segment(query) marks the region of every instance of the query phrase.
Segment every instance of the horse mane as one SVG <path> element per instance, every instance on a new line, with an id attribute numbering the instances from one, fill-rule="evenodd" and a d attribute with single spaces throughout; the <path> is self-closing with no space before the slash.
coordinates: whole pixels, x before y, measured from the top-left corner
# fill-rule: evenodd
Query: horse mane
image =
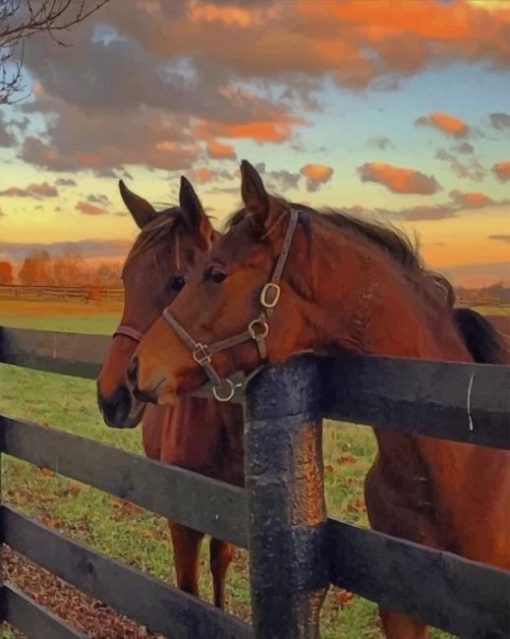
<path id="1" fill-rule="evenodd" d="M 138 235 L 126 259 L 126 263 L 131 259 L 136 256 L 152 247 L 168 237 L 172 235 L 180 219 L 180 207 L 172 207 L 159 212 L 155 219 L 148 223 L 141 231 Z"/>
<path id="2" fill-rule="evenodd" d="M 453 310 L 454 319 L 468 349 L 473 357 L 474 361 L 479 363 L 496 364 L 502 364 L 507 363 L 507 344 L 504 336 L 495 328 L 493 324 L 480 314 L 472 309 L 466 308 L 458 308 Z"/>
<path id="3" fill-rule="evenodd" d="M 318 218 L 330 223 L 335 227 L 345 229 L 368 240 L 386 253 L 402 267 L 406 275 L 410 276 L 419 288 L 423 288 L 426 293 L 444 304 L 452 308 L 455 301 L 455 294 L 452 286 L 444 276 L 437 274 L 426 269 L 418 252 L 418 247 L 401 231 L 387 223 L 381 223 L 359 218 L 336 209 L 329 208 L 319 211 L 307 206 L 286 203 L 280 198 L 276 199 L 287 207 L 296 208 L 309 216 Z M 248 209 L 243 209 L 233 214 L 227 222 L 227 228 L 231 228 L 248 217 Z M 303 226 L 308 237 L 311 237 L 311 226 L 306 222 Z"/>
<path id="4" fill-rule="evenodd" d="M 359 218 L 336 209 L 327 209 L 318 211 L 310 207 L 286 202 L 281 198 L 275 198 L 285 206 L 299 209 L 311 217 L 316 217 L 329 223 L 338 228 L 346 229 L 366 239 L 389 255 L 403 269 L 404 273 L 424 299 L 435 308 L 439 307 L 449 313 L 455 327 L 475 362 L 484 363 L 501 363 L 506 360 L 507 349 L 504 338 L 491 323 L 478 313 L 470 309 L 454 308 L 455 300 L 455 292 L 451 283 L 443 275 L 427 270 L 419 253 L 417 244 L 413 244 L 406 234 L 388 223 L 381 223 Z M 227 228 L 231 228 L 248 217 L 248 209 L 241 209 L 232 215 L 227 222 Z M 311 240 L 311 226 L 305 216 L 304 231 Z"/>

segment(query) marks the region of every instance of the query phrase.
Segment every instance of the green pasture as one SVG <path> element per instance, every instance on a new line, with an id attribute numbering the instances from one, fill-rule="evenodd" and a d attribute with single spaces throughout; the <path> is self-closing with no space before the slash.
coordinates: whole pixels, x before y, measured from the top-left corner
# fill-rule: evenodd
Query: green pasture
<path id="1" fill-rule="evenodd" d="M 3 498 L 11 504 L 105 553 L 172 583 L 175 579 L 166 525 L 164 520 L 96 490 L 17 460 L 5 458 L 2 467 Z M 1 398 L 0 411 L 73 433 L 91 438 L 141 454 L 140 430 L 116 431 L 104 427 L 96 407 L 94 382 L 3 365 L 0 369 Z M 360 525 L 367 525 L 363 496 L 363 480 L 375 451 L 374 439 L 369 428 L 347 424 L 325 423 L 324 435 L 325 475 L 329 514 Z M 322 639 L 373 639 L 383 637 L 378 625 L 375 605 L 358 597 L 351 598 L 340 589 L 331 589 L 324 606 L 322 618 Z M 0 325 L 5 324 L 43 329 L 95 333 L 110 333 L 119 318 L 113 313 L 84 316 L 4 315 L 0 310 Z M 229 611 L 245 619 L 250 619 L 247 553 L 237 549 L 228 580 L 227 593 Z M 203 544 L 201 588 L 204 597 L 211 598 L 207 544 Z M 432 638 L 449 637 L 445 633 L 433 632 Z"/>

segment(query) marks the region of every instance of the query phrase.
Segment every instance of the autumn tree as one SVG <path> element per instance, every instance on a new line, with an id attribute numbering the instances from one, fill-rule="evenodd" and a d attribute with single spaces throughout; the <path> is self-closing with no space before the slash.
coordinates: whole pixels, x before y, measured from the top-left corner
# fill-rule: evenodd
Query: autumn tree
<path id="1" fill-rule="evenodd" d="M 44 34 L 52 39 L 57 45 L 68 46 L 64 39 L 64 35 L 74 26 L 82 22 L 106 4 L 110 0 L 0 0 L 0 104 L 9 103 L 15 93 L 20 92 L 22 81 L 22 71 L 23 49 L 24 43 L 31 37 L 37 34 Z"/>
<path id="2" fill-rule="evenodd" d="M 119 264 L 114 264 L 102 263 L 95 268 L 94 279 L 97 284 L 103 288 L 119 288 L 123 286 L 120 277 L 121 268 Z"/>
<path id="3" fill-rule="evenodd" d="M 0 261 L 0 284 L 12 284 L 13 280 L 13 267 L 11 263 L 7 261 Z"/>
<path id="4" fill-rule="evenodd" d="M 485 287 L 481 289 L 480 294 L 484 297 L 492 298 L 501 303 L 507 304 L 510 303 L 510 287 L 504 285 L 503 282 L 498 282 L 491 285 Z"/>
<path id="5" fill-rule="evenodd" d="M 18 278 L 21 284 L 29 286 L 34 285 L 49 285 L 53 283 L 52 262 L 49 253 L 45 250 L 34 250 L 26 257 L 22 265 L 18 274 Z"/>
<path id="6" fill-rule="evenodd" d="M 52 279 L 54 284 L 58 286 L 79 286 L 87 283 L 88 275 L 85 268 L 82 256 L 71 250 L 66 252 L 62 255 L 54 258 L 52 262 Z"/>

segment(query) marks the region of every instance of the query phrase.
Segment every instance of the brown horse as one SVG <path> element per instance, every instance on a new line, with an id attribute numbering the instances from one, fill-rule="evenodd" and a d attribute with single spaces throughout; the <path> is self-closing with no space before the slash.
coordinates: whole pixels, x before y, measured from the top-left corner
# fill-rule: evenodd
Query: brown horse
<path id="1" fill-rule="evenodd" d="M 142 417 L 143 443 L 147 456 L 241 486 L 243 479 L 242 414 L 239 407 L 201 398 L 186 398 L 173 407 L 145 406 L 132 395 L 126 382 L 126 369 L 138 342 L 166 305 L 174 299 L 185 284 L 186 272 L 200 254 L 209 248 L 216 235 L 190 183 L 182 178 L 180 193 L 180 206 L 157 213 L 147 201 L 131 192 L 120 181 L 120 189 L 123 200 L 141 231 L 128 256 L 123 269 L 125 300 L 121 323 L 114 336 L 98 379 L 98 403 L 107 426 L 118 428 L 136 427 Z M 178 587 L 198 596 L 199 550 L 204 534 L 169 521 L 175 560 Z M 210 539 L 210 565 L 212 574 L 215 605 L 223 608 L 225 601 L 225 575 L 232 558 L 233 547 L 225 541 Z"/>
<path id="2" fill-rule="evenodd" d="M 259 366 L 265 350 L 268 363 L 280 363 L 297 351 L 312 350 L 319 354 L 350 352 L 464 362 L 473 361 L 475 350 L 483 361 L 510 362 L 510 357 L 488 323 L 472 313 L 453 312 L 450 293 L 443 279 L 427 272 L 407 239 L 388 228 L 338 213 L 321 213 L 268 195 L 256 170 L 244 161 L 241 166 L 244 209 L 232 217 L 227 233 L 219 239 L 190 276 L 187 287 L 146 334 L 138 348 L 130 370 L 130 379 L 146 397 L 172 403 L 179 394 L 203 384 L 207 372 L 189 354 L 193 342 L 208 344 L 213 354 L 211 364 L 218 375 L 224 377 L 239 369 L 249 372 Z M 510 567 L 510 452 L 417 436 L 375 430 L 379 450 L 364 487 L 370 524 L 377 530 L 437 548 L 446 549 L 472 559 L 502 567 Z M 395 639 L 421 639 L 427 636 L 427 626 L 397 612 L 380 610 L 386 636 Z M 245 330 L 256 318 L 256 341 Z"/>

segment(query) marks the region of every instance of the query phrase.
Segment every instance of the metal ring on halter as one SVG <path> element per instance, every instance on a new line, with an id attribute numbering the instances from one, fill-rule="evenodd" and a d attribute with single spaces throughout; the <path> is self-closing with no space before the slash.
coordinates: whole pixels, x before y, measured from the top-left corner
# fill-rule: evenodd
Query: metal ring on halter
<path id="1" fill-rule="evenodd" d="M 277 284 L 273 282 L 267 282 L 264 286 L 261 292 L 260 297 L 260 302 L 263 307 L 272 309 L 276 307 L 280 298 L 281 292 L 281 287 Z M 271 299 L 267 299 L 271 291 L 274 297 Z"/>
<path id="2" fill-rule="evenodd" d="M 256 318 L 250 322 L 247 329 L 250 336 L 253 340 L 263 339 L 268 336 L 269 331 L 269 327 L 268 322 L 260 318 Z M 259 327 L 263 330 L 257 334 L 256 327 Z"/>
<path id="3" fill-rule="evenodd" d="M 220 402 L 228 402 L 234 397 L 235 393 L 236 386 L 228 377 L 222 380 L 222 385 L 214 385 L 212 388 L 212 392 L 215 399 Z M 221 395 L 221 390 L 225 385 L 228 387 L 226 395 Z"/>

